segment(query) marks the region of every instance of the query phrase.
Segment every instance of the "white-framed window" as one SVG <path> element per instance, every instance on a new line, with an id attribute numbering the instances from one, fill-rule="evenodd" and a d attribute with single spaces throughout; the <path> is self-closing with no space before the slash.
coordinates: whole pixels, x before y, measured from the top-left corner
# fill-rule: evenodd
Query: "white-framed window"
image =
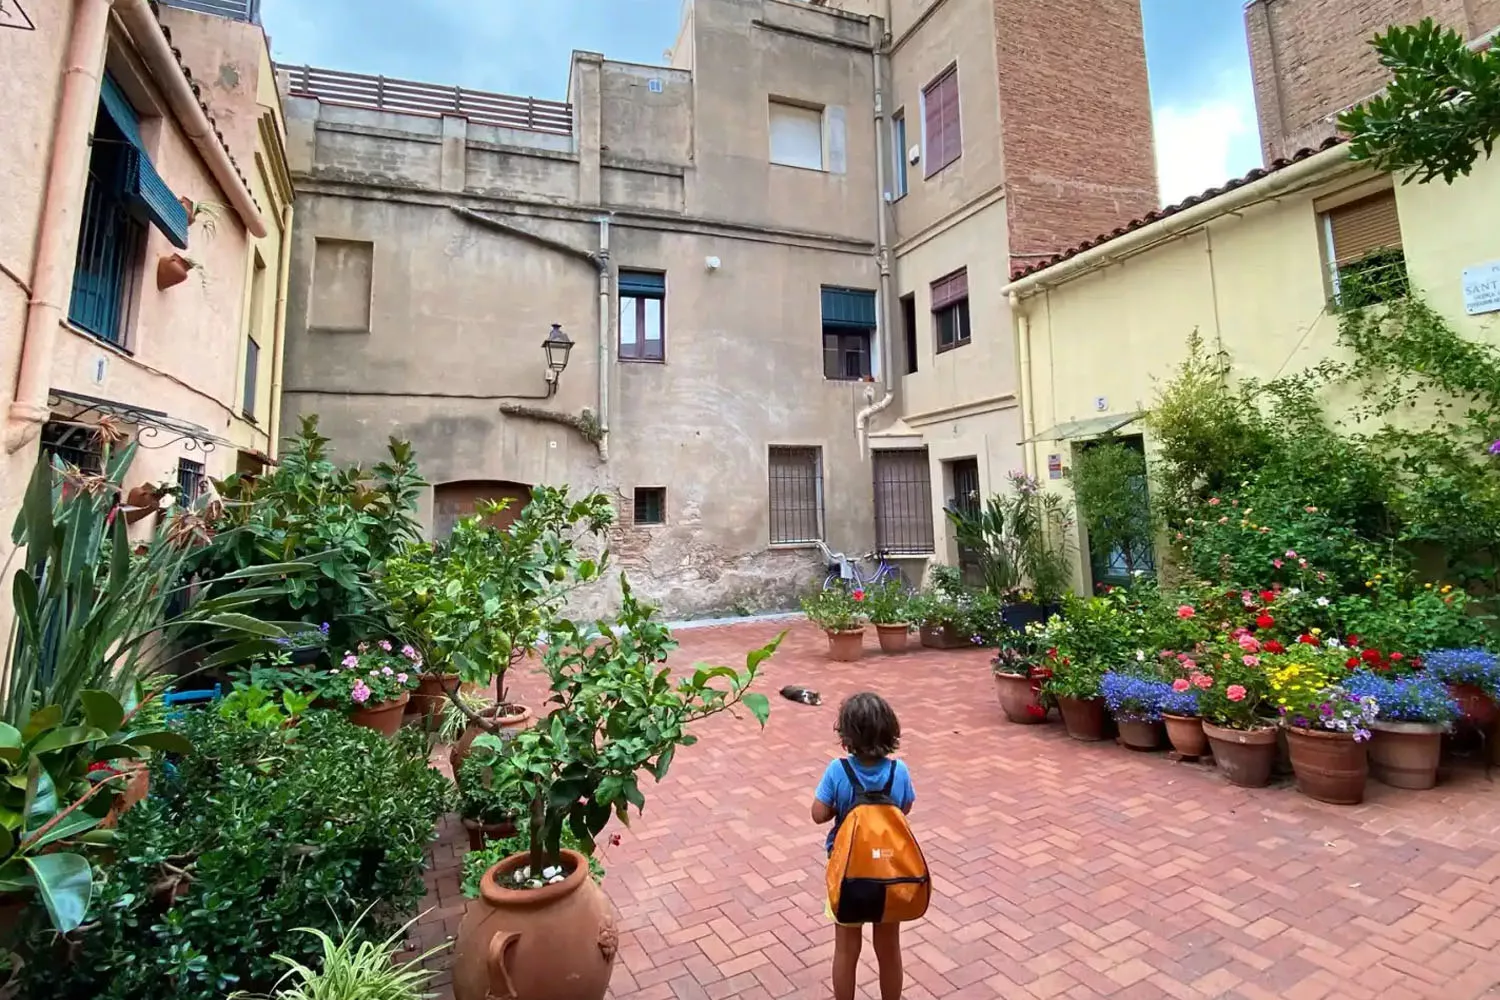
<path id="1" fill-rule="evenodd" d="M 770 163 L 821 171 L 827 169 L 824 136 L 824 108 L 771 99 L 769 105 Z"/>
<path id="2" fill-rule="evenodd" d="M 908 179 L 908 142 L 905 111 L 901 108 L 892 117 L 891 124 L 892 128 L 893 186 L 892 194 L 895 199 L 903 197 L 909 192 Z"/>

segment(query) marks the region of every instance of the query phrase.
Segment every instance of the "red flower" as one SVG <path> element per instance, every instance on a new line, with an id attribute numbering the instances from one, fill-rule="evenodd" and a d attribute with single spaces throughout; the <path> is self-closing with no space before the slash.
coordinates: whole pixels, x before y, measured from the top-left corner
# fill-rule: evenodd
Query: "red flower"
<path id="1" fill-rule="evenodd" d="M 1275 619 L 1270 615 L 1264 613 L 1257 617 L 1256 622 L 1257 627 L 1261 629 L 1269 629 L 1275 625 Z"/>
<path id="2" fill-rule="evenodd" d="M 1360 660 L 1358 656 L 1351 656 L 1346 662 L 1346 668 L 1352 670 L 1359 666 Z"/>
<path id="3" fill-rule="evenodd" d="M 1357 646 L 1361 644 L 1361 637 L 1355 634 L 1350 634 L 1346 639 L 1346 643 L 1351 646 Z"/>
<path id="4" fill-rule="evenodd" d="M 1311 645 L 1315 646 L 1318 645 L 1318 640 L 1310 634 L 1303 634 L 1298 637 L 1297 642 L 1303 644 Z"/>
<path id="5" fill-rule="evenodd" d="M 1402 662 L 1405 658 L 1403 653 L 1399 652 L 1393 652 L 1389 654 L 1389 659 L 1394 662 Z"/>
<path id="6" fill-rule="evenodd" d="M 852 597 L 854 601 L 859 602 L 863 601 L 865 598 L 865 591 L 862 589 L 857 589 L 852 592 Z"/>
<path id="7" fill-rule="evenodd" d="M 1274 602 L 1276 595 L 1274 591 L 1266 590 L 1262 590 L 1259 595 L 1261 601 L 1268 604 Z"/>
<path id="8" fill-rule="evenodd" d="M 1270 653 L 1279 654 L 1285 652 L 1285 648 L 1282 644 L 1275 640 L 1268 640 L 1263 645 L 1263 650 Z"/>
<path id="9" fill-rule="evenodd" d="M 1374 664 L 1380 662 L 1382 658 L 1381 653 L 1377 650 L 1372 648 L 1363 650 L 1360 657 L 1364 662 Z"/>

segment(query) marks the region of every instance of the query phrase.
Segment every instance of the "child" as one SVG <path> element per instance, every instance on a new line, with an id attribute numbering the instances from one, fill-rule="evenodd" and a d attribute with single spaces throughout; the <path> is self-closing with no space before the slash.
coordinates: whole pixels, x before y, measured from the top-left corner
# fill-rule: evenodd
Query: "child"
<path id="1" fill-rule="evenodd" d="M 891 798 L 903 813 L 909 813 L 915 799 L 906 764 L 889 756 L 900 746 L 900 724 L 889 704 L 877 694 L 866 692 L 851 696 L 841 706 L 837 726 L 838 735 L 859 782 L 870 790 L 879 790 L 891 781 Z M 831 853 L 839 826 L 854 804 L 857 791 L 851 784 L 842 759 L 829 762 L 816 791 L 810 814 L 816 824 L 834 821 L 826 840 L 826 849 Z M 900 1000 L 903 986 L 903 974 L 898 923 L 882 923 L 873 925 L 873 943 L 878 962 L 881 1000 Z M 832 980 L 835 1000 L 854 1000 L 857 966 L 862 944 L 861 924 L 836 924 Z M 832 920 L 832 910 L 825 905 L 825 911 Z"/>

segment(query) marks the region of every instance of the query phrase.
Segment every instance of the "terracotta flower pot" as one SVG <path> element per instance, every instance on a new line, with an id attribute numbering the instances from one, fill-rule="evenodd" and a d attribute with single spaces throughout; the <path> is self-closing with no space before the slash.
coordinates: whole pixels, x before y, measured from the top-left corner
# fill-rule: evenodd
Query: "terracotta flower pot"
<path id="1" fill-rule="evenodd" d="M 487 1000 L 491 997 L 519 1000 L 601 1000 L 608 987 L 619 941 L 612 905 L 589 875 L 588 860 L 576 852 L 563 850 L 564 867 L 572 866 L 564 881 L 537 889 L 511 889 L 498 884 L 496 879 L 529 864 L 529 855 L 519 854 L 506 859 L 482 876 L 479 898 L 469 903 L 459 929 L 452 968 L 454 1000 Z"/>
<path id="2" fill-rule="evenodd" d="M 846 630 L 825 630 L 829 646 L 829 658 L 838 662 L 856 662 L 862 657 L 864 628 L 860 628 Z"/>
<path id="3" fill-rule="evenodd" d="M 876 628 L 882 653 L 897 654 L 907 652 L 910 628 L 909 624 L 877 624 Z"/>
<path id="4" fill-rule="evenodd" d="M 1203 720 L 1202 727 L 1220 772 L 1232 783 L 1239 786 L 1256 788 L 1268 785 L 1277 750 L 1277 729 L 1273 727 L 1245 730 L 1222 728 Z"/>
<path id="5" fill-rule="evenodd" d="M 920 641 L 922 646 L 929 648 L 947 649 L 964 648 L 972 645 L 969 637 L 962 634 L 958 629 L 948 625 L 935 626 L 929 625 L 923 625 L 920 629 Z"/>
<path id="6" fill-rule="evenodd" d="M 185 281 L 193 265 L 188 259 L 179 254 L 171 254 L 160 258 L 158 263 L 157 274 L 158 289 L 163 291 Z"/>
<path id="7" fill-rule="evenodd" d="M 1059 696 L 1057 700 L 1060 712 L 1068 735 L 1075 740 L 1091 742 L 1101 741 L 1106 738 L 1108 718 L 1104 701 L 1100 698 L 1079 699 Z"/>
<path id="8" fill-rule="evenodd" d="M 1368 770 L 1367 748 L 1350 734 L 1289 727 L 1287 734 L 1297 789 L 1310 798 L 1334 804 L 1358 804 L 1363 800 Z"/>
<path id="9" fill-rule="evenodd" d="M 410 692 L 403 692 L 398 698 L 354 709 L 349 713 L 349 721 L 358 726 L 374 729 L 389 738 L 394 737 L 400 728 L 405 707 L 410 698 Z"/>
<path id="10" fill-rule="evenodd" d="M 497 717 L 497 707 L 486 708 L 479 713 L 482 718 L 497 720 L 501 729 L 518 729 L 526 727 L 532 720 L 532 712 L 523 705 L 510 704 L 506 715 Z M 463 761 L 467 757 L 473 742 L 485 730 L 471 721 L 450 752 L 450 763 L 455 778 Z"/>
<path id="11" fill-rule="evenodd" d="M 462 819 L 462 824 L 466 831 L 471 851 L 478 851 L 484 848 L 488 842 L 513 837 L 516 833 L 516 827 L 513 819 L 502 823 L 483 823 L 466 817 Z"/>
<path id="12" fill-rule="evenodd" d="M 1449 684 L 1448 688 L 1451 695 L 1458 704 L 1460 712 L 1463 718 L 1477 728 L 1484 729 L 1491 725 L 1497 719 L 1497 706 L 1494 700 L 1480 687 L 1468 684 Z"/>
<path id="13" fill-rule="evenodd" d="M 1417 790 L 1430 789 L 1436 785 L 1444 726 L 1427 723 L 1378 721 L 1371 724 L 1372 736 L 1367 748 L 1370 773 L 1378 780 L 1393 787 Z"/>
<path id="14" fill-rule="evenodd" d="M 413 692 L 406 708 L 406 715 L 432 717 L 440 715 L 448 698 L 446 692 L 455 689 L 459 683 L 459 673 L 424 673 L 419 676 L 417 689 Z"/>
<path id="15" fill-rule="evenodd" d="M 1164 737 L 1163 728 L 1160 722 L 1124 719 L 1116 719 L 1119 732 L 1119 743 L 1129 749 L 1142 752 L 1154 751 L 1160 748 Z"/>
<path id="16" fill-rule="evenodd" d="M 1048 712 L 1042 705 L 1031 678 L 1027 675 L 996 672 L 994 676 L 999 703 L 1008 721 L 1018 724 L 1036 724 L 1045 721 Z"/>
<path id="17" fill-rule="evenodd" d="M 1163 719 L 1170 744 L 1180 756 L 1190 758 L 1198 758 L 1207 755 L 1209 751 L 1207 738 L 1204 732 L 1202 720 L 1195 716 L 1181 716 L 1165 714 Z"/>

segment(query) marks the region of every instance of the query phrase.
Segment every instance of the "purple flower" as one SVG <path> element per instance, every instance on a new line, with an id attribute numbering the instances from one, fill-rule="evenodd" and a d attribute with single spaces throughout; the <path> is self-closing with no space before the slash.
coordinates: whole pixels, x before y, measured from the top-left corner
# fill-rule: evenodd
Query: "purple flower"
<path id="1" fill-rule="evenodd" d="M 389 652 L 392 650 L 392 644 L 387 640 L 383 639 L 378 642 L 378 646 L 384 651 Z"/>
<path id="2" fill-rule="evenodd" d="M 370 688 L 361 679 L 356 681 L 350 693 L 351 700 L 359 704 L 363 704 L 368 701 L 372 693 Z"/>
<path id="3" fill-rule="evenodd" d="M 391 676 L 395 673 L 392 668 L 388 666 L 384 666 L 381 671 L 385 676 Z"/>
<path id="4" fill-rule="evenodd" d="M 341 662 L 344 667 L 350 669 L 356 669 L 359 665 L 358 658 L 356 654 L 348 652 Z"/>
<path id="5" fill-rule="evenodd" d="M 1488 452 L 1492 455 L 1500 455 L 1500 440 L 1496 440 L 1488 446 Z"/>
<path id="6" fill-rule="evenodd" d="M 330 626 L 328 622 L 324 622 L 319 625 L 319 630 L 324 636 L 328 635 L 330 630 Z"/>
<path id="7" fill-rule="evenodd" d="M 408 644 L 403 646 L 401 652 L 403 656 L 410 660 L 418 660 L 420 658 L 417 652 L 411 645 Z"/>
<path id="8" fill-rule="evenodd" d="M 404 672 L 396 674 L 396 678 L 397 682 L 404 685 L 408 680 L 408 674 Z"/>

